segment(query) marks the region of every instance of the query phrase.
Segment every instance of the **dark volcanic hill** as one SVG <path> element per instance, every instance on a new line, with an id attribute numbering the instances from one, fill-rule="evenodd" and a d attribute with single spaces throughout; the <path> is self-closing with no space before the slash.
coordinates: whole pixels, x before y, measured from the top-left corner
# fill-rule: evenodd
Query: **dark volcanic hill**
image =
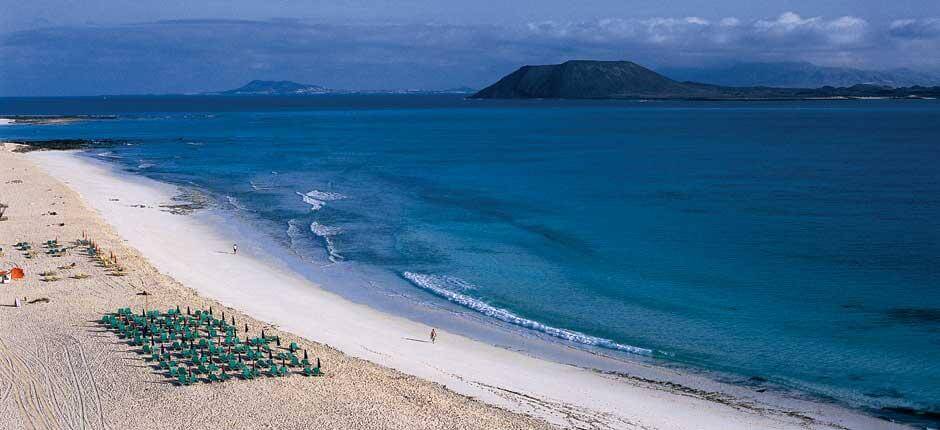
<path id="1" fill-rule="evenodd" d="M 894 88 L 871 85 L 857 85 L 842 88 L 828 87 L 814 88 L 730 87 L 673 80 L 644 67 L 629 61 L 593 61 L 577 60 L 555 65 L 525 66 L 504 77 L 494 84 L 474 94 L 471 98 L 556 98 L 579 99 L 650 99 L 723 100 L 791 100 L 825 98 L 859 98 L 878 97 L 895 98 L 940 96 L 940 87 L 920 87 Z"/>

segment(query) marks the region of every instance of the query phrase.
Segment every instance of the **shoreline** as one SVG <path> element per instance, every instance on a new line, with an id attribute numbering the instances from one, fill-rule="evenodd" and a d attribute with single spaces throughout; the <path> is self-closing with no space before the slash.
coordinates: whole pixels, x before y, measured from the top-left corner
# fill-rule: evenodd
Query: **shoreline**
<path id="1" fill-rule="evenodd" d="M 637 425 L 660 428 L 905 428 L 901 426 L 834 405 L 786 398 L 783 408 L 763 402 L 782 400 L 762 395 L 760 399 L 740 398 L 635 376 L 639 373 L 679 374 L 673 370 L 634 363 L 628 378 L 542 360 L 439 330 L 439 342 L 430 351 L 424 343 L 410 340 L 425 338 L 427 326 L 376 311 L 327 292 L 304 278 L 254 259 L 222 254 L 232 243 L 192 216 L 179 216 L 153 209 L 175 197 L 175 186 L 119 172 L 70 153 L 44 152 L 26 156 L 82 196 L 86 204 L 101 213 L 131 246 L 138 249 L 156 268 L 204 295 L 316 342 L 332 345 L 346 354 L 444 385 L 452 390 L 516 412 L 528 413 L 558 425 L 598 422 L 609 428 L 628 428 Z M 266 296 L 273 292 L 292 298 L 290 304 Z M 189 268 L 194 261 L 208 270 L 199 274 Z M 314 317 L 304 314 L 313 307 L 324 312 Z M 250 286 L 268 285 L 264 293 Z M 175 231 L 174 237 L 166 237 L 160 231 Z M 236 288 L 219 286 L 225 281 Z"/>
<path id="2" fill-rule="evenodd" d="M 0 224 L 0 263 L 4 268 L 21 267 L 26 277 L 0 285 L 0 429 L 53 428 L 113 429 L 118 428 L 174 429 L 185 428 L 299 428 L 426 429 L 552 428 L 546 422 L 495 408 L 427 381 L 341 353 L 334 348 L 306 340 L 207 298 L 159 271 L 72 189 L 37 166 L 28 155 L 9 152 L 15 145 L 0 144 L 0 198 L 10 206 Z M 210 383 L 206 380 L 184 387 L 167 378 L 167 373 L 140 355 L 140 350 L 101 327 L 102 316 L 119 308 L 166 310 L 176 307 L 214 310 L 236 320 L 241 334 L 257 336 L 266 331 L 287 343 L 295 342 L 313 360 L 322 360 L 325 377 L 305 377 L 293 370 L 288 377 L 247 380 L 239 378 L 223 383 Z M 106 256 L 112 255 L 123 270 L 117 271 L 92 257 L 80 239 L 88 236 Z M 185 271 L 215 274 L 210 267 L 189 266 Z M 60 250 L 52 254 L 46 241 L 56 239 Z M 126 184 L 105 180 L 107 184 L 121 188 Z M 187 218 L 153 209 L 157 214 Z M 34 249 L 13 245 L 26 242 Z"/>

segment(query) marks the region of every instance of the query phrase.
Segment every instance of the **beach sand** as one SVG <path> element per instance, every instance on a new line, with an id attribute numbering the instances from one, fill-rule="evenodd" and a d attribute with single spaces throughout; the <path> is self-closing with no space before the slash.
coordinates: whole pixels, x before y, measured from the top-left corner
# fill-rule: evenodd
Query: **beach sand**
<path id="1" fill-rule="evenodd" d="M 265 262 L 251 247 L 241 245 L 237 256 L 230 253 L 235 238 L 223 236 L 197 217 L 164 206 L 176 204 L 177 187 L 116 172 L 106 166 L 68 152 L 11 153 L 7 144 L 0 152 L 0 202 L 9 204 L 8 220 L 0 222 L 1 261 L 7 269 L 12 263 L 26 269 L 27 279 L 0 286 L 0 375 L 0 428 L 204 428 L 208 427 L 337 428 L 624 428 L 667 429 L 904 428 L 898 425 L 829 404 L 759 395 L 745 390 L 736 397 L 725 393 L 732 389 L 698 377 L 636 363 L 632 376 L 607 374 L 543 360 L 439 330 L 436 344 L 426 343 L 429 327 L 351 302 L 322 289 L 305 278 Z M 258 333 L 262 328 L 295 342 L 323 361 L 326 378 L 293 376 L 180 387 L 170 384 L 127 345 L 95 322 L 105 313 L 120 307 L 166 309 L 177 305 L 226 311 Z M 114 277 L 75 248 L 63 258 L 40 254 L 29 260 L 11 245 L 25 240 L 35 246 L 54 238 L 65 244 L 82 237 L 83 232 L 117 257 L 127 274 Z M 14 298 L 48 298 L 50 302 L 11 307 Z M 42 282 L 38 273 L 56 270 L 57 281 Z M 657 382 L 680 379 L 689 385 Z M 70 278 L 79 273 L 90 275 L 84 279 Z M 74 262 L 75 268 L 57 269 Z"/>

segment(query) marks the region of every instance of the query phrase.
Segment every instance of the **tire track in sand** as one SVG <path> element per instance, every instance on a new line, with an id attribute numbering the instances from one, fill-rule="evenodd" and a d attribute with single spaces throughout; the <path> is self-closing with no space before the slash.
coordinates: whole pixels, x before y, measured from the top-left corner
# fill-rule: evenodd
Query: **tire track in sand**
<path id="1" fill-rule="evenodd" d="M 26 348 L 8 341 L 0 340 L 0 380 L 9 381 L 10 387 L 1 399 L 12 398 L 22 425 L 29 429 L 108 429 L 102 409 L 101 394 L 81 342 L 70 336 L 45 338 L 45 343 L 37 348 Z M 48 366 L 47 363 L 62 363 L 62 366 Z"/>

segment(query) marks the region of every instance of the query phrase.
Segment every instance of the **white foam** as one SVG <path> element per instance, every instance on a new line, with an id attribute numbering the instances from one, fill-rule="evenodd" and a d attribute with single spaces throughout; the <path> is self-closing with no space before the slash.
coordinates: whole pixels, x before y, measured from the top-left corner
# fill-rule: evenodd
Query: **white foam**
<path id="1" fill-rule="evenodd" d="M 111 151 L 105 151 L 95 154 L 95 155 L 99 157 L 106 158 L 118 159 L 123 157 L 121 157 L 115 154 Z"/>
<path id="2" fill-rule="evenodd" d="M 342 194 L 333 192 L 329 192 L 317 190 L 313 190 L 305 194 L 308 196 L 316 199 L 322 201 L 332 201 L 344 199 L 347 197 Z"/>
<path id="3" fill-rule="evenodd" d="M 298 223 L 295 219 L 290 219 L 288 222 L 288 227 L 286 232 L 292 244 L 298 239 L 302 237 L 302 230 Z"/>
<path id="4" fill-rule="evenodd" d="M 239 210 L 246 211 L 249 209 L 241 203 L 238 199 L 233 196 L 231 196 L 225 195 L 226 199 L 229 204 L 235 208 Z"/>
<path id="5" fill-rule="evenodd" d="M 313 190 L 306 193 L 295 192 L 301 196 L 304 202 L 310 205 L 312 211 L 316 211 L 320 209 L 329 201 L 334 201 L 344 199 L 347 197 L 339 193 L 316 190 Z"/>
<path id="6" fill-rule="evenodd" d="M 259 185 L 255 183 L 256 182 L 250 180 L 249 183 L 252 190 L 256 191 L 273 189 L 275 188 L 274 186 L 266 185 Z"/>
<path id="7" fill-rule="evenodd" d="M 315 221 L 311 223 L 311 231 L 318 236 L 323 237 L 335 236 L 341 233 L 342 229 L 338 227 L 333 227 L 324 225 Z"/>
<path id="8" fill-rule="evenodd" d="M 0 118 L 0 125 L 10 125 L 14 123 L 15 122 L 13 119 L 7 118 Z"/>
<path id="9" fill-rule="evenodd" d="M 326 226 L 315 221 L 311 223 L 310 228 L 312 232 L 323 240 L 326 246 L 330 261 L 335 262 L 344 258 L 336 250 L 333 237 L 341 233 L 343 229 L 336 227 Z"/>
<path id="10" fill-rule="evenodd" d="M 311 206 L 311 211 L 316 211 L 320 209 L 324 206 L 325 202 L 314 198 L 303 193 L 297 192 L 297 193 L 303 200 L 303 201 Z"/>
<path id="11" fill-rule="evenodd" d="M 416 286 L 455 303 L 499 320 L 505 322 L 541 332 L 554 337 L 581 344 L 595 346 L 643 355 L 653 355 L 653 350 L 628 345 L 620 344 L 608 339 L 601 338 L 570 330 L 549 326 L 517 315 L 507 310 L 495 307 L 485 302 L 456 292 L 445 287 L 449 285 L 472 285 L 456 277 L 408 272 L 401 274 Z"/>

